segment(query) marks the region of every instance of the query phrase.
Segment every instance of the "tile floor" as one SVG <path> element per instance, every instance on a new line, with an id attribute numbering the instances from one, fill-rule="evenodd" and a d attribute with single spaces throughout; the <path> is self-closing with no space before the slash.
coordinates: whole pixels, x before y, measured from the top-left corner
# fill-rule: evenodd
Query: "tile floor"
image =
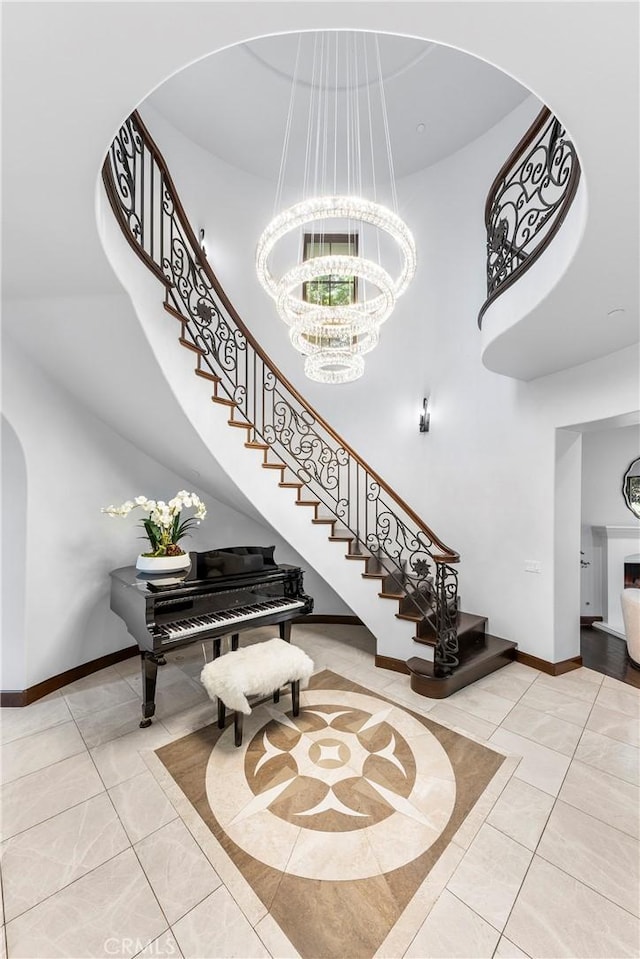
<path id="1" fill-rule="evenodd" d="M 258 899 L 251 909 L 237 893 L 236 881 L 153 770 L 151 751 L 214 721 L 213 708 L 197 679 L 203 662 L 199 645 L 171 654 L 159 682 L 156 720 L 151 728 L 140 731 L 138 659 L 129 660 L 79 681 L 24 709 L 2 709 L 1 807 L 3 835 L 0 957 L 81 959 L 91 956 L 226 958 L 296 955 Z M 639 747 L 640 690 L 586 668 L 555 678 L 515 663 L 440 702 L 414 695 L 405 676 L 373 667 L 373 639 L 362 627 L 294 626 L 293 639 L 310 653 L 318 669 L 328 668 L 519 759 L 515 771 L 479 817 L 469 817 L 466 834 L 450 844 L 449 855 L 434 868 L 441 878 L 406 908 L 423 920 L 409 946 L 391 935 L 379 954 L 389 957 L 574 957 L 638 957 L 640 953 L 639 838 L 640 834 Z"/>

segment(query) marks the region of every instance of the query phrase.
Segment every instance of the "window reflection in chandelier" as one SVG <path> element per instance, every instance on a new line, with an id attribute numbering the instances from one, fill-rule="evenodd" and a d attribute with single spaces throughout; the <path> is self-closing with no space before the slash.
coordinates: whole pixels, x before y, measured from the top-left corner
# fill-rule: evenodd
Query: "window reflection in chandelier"
<path id="1" fill-rule="evenodd" d="M 415 273 L 416 255 L 412 234 L 397 212 L 397 200 L 378 37 L 374 34 L 336 31 L 332 33 L 311 33 L 299 35 L 274 210 L 278 211 L 259 239 L 256 256 L 257 275 L 264 288 L 274 298 L 280 316 L 289 326 L 292 345 L 305 356 L 304 371 L 309 378 L 326 384 L 354 381 L 364 373 L 364 355 L 377 345 L 381 326 L 393 311 L 396 300 L 406 289 Z M 302 64 L 311 65 L 308 80 L 301 79 Z"/>

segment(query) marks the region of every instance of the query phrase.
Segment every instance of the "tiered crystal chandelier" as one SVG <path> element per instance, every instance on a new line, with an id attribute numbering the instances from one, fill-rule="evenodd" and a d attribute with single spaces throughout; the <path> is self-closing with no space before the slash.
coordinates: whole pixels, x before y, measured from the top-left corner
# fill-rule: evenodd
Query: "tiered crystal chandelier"
<path id="1" fill-rule="evenodd" d="M 297 115 L 303 115 L 306 128 L 304 162 L 299 165 L 296 188 L 299 200 L 277 213 L 261 235 L 256 254 L 257 275 L 265 290 L 272 296 L 283 320 L 290 326 L 290 341 L 305 358 L 304 371 L 310 379 L 325 383 L 342 383 L 357 379 L 364 371 L 363 355 L 377 346 L 380 327 L 392 312 L 397 298 L 405 291 L 415 273 L 416 255 L 412 234 L 397 213 L 397 201 L 378 38 L 375 34 L 337 32 L 304 34 L 299 37 L 274 210 L 282 209 L 285 183 L 296 177 L 289 171 L 292 132 Z M 303 62 L 312 64 L 305 102 L 300 105 L 300 67 Z M 393 208 L 378 202 L 378 182 L 384 179 Z M 386 162 L 384 174 L 380 169 L 380 140 Z M 375 73 L 370 77 L 370 62 L 375 63 Z"/>

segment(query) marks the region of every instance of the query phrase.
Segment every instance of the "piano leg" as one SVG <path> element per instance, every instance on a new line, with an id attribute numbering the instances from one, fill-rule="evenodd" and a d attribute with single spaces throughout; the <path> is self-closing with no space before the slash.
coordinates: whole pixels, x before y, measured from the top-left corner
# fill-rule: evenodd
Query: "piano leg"
<path id="1" fill-rule="evenodd" d="M 151 725 L 151 718 L 155 712 L 155 697 L 158 657 L 151 653 L 145 651 L 141 653 L 142 688 L 143 692 L 142 714 L 143 718 L 140 723 L 140 728 L 145 728 Z"/>
<path id="2" fill-rule="evenodd" d="M 218 698 L 218 728 L 224 729 L 225 723 L 225 704 L 219 696 Z"/>
<path id="3" fill-rule="evenodd" d="M 240 634 L 236 633 L 231 635 L 231 651 L 237 651 L 239 643 L 239 635 Z"/>
<path id="4" fill-rule="evenodd" d="M 300 680 L 292 681 L 291 687 L 292 695 L 292 712 L 293 716 L 298 716 L 300 707 L 299 705 L 300 701 Z"/>
<path id="5" fill-rule="evenodd" d="M 287 620 L 279 624 L 279 634 L 281 639 L 287 642 L 290 642 L 291 628 L 291 621 Z"/>
<path id="6" fill-rule="evenodd" d="M 279 703 L 280 699 L 280 689 L 277 689 L 273 691 L 273 702 L 275 703 Z"/>
<path id="7" fill-rule="evenodd" d="M 213 640 L 213 660 L 219 658 L 221 651 L 221 642 L 222 636 Z"/>

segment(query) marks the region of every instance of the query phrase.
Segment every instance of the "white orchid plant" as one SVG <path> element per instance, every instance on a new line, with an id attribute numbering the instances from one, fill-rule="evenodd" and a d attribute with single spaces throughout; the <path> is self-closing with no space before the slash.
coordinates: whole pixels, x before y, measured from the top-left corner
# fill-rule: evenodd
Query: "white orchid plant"
<path id="1" fill-rule="evenodd" d="M 195 493 L 181 490 L 168 502 L 151 500 L 144 496 L 138 496 L 133 500 L 129 500 L 117 507 L 112 505 L 100 510 L 112 517 L 126 517 L 133 510 L 139 507 L 149 515 L 141 521 L 151 547 L 150 551 L 141 555 L 156 557 L 184 555 L 184 551 L 177 543 L 206 517 L 207 511 L 205 505 Z M 182 509 L 195 508 L 195 515 L 181 522 Z"/>

